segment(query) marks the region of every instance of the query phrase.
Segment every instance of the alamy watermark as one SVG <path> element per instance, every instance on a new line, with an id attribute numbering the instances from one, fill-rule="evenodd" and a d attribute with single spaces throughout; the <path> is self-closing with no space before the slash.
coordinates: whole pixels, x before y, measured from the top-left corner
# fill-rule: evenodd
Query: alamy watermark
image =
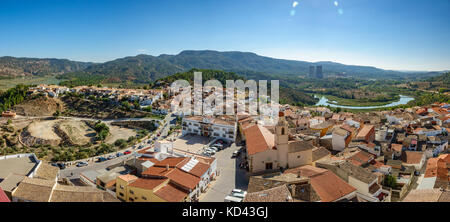
<path id="1" fill-rule="evenodd" d="M 187 80 L 177 80 L 171 84 L 170 91 L 176 95 L 171 104 L 171 109 L 176 112 L 180 112 L 184 115 L 200 115 L 198 116 L 209 115 L 213 116 L 220 115 L 224 115 L 247 114 L 253 116 L 259 116 L 260 120 L 267 120 L 267 124 L 271 122 L 275 123 L 278 121 L 279 109 L 279 80 L 271 80 L 270 85 L 270 97 L 267 92 L 268 88 L 268 80 L 259 80 L 258 83 L 254 80 L 226 80 L 226 88 L 224 88 L 221 82 L 217 80 L 209 80 L 202 84 L 202 72 L 194 72 L 194 86 L 192 87 Z"/>

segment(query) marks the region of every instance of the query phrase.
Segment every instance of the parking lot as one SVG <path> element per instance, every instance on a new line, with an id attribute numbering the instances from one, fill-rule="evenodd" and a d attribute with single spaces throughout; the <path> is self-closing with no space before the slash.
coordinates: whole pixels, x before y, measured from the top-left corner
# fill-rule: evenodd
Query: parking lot
<path id="1" fill-rule="evenodd" d="M 181 136 L 174 141 L 173 146 L 179 151 L 191 153 L 200 154 L 205 146 L 206 145 L 210 142 L 210 138 L 196 135 L 187 135 L 185 136 Z"/>
<path id="2" fill-rule="evenodd" d="M 232 158 L 233 152 L 239 150 L 242 146 L 237 146 L 233 143 L 230 147 L 216 153 L 215 158 L 217 158 L 217 167 L 219 174 L 215 181 L 211 182 L 210 186 L 206 193 L 202 194 L 199 199 L 200 202 L 224 202 L 225 197 L 230 194 L 231 191 L 236 188 L 238 189 L 247 190 L 248 182 L 247 173 L 245 169 L 240 169 L 239 167 L 241 156 L 237 158 Z"/>

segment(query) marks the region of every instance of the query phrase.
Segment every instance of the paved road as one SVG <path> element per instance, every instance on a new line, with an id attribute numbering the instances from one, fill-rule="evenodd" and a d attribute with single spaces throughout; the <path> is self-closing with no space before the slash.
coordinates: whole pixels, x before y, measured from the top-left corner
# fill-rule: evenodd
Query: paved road
<path id="1" fill-rule="evenodd" d="M 209 188 L 206 193 L 202 194 L 199 199 L 200 202 L 224 202 L 224 198 L 235 188 L 240 189 L 247 190 L 248 183 L 248 179 L 246 175 L 246 170 L 239 168 L 240 158 L 231 158 L 233 152 L 241 148 L 239 145 L 239 147 L 234 144 L 233 143 L 230 147 L 218 152 L 214 157 L 217 159 L 219 174 L 215 181 L 212 182 Z"/>
<path id="2" fill-rule="evenodd" d="M 114 159 L 99 163 L 94 162 L 90 161 L 88 166 L 82 167 L 70 166 L 65 169 L 61 170 L 60 171 L 60 177 L 63 178 L 75 179 L 79 178 L 80 173 L 84 171 L 104 169 L 112 165 L 117 164 L 125 160 L 129 159 L 133 157 L 133 153 L 128 155 L 122 156 Z M 90 158 L 93 159 L 95 158 Z"/>

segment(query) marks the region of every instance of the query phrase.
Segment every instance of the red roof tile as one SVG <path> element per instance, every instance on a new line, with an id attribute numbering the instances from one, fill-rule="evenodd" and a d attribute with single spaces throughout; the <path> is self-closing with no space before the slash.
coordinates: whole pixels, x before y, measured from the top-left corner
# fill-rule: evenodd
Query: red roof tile
<path id="1" fill-rule="evenodd" d="M 10 202 L 9 198 L 7 196 L 4 191 L 0 188 L 0 202 Z"/>
<path id="2" fill-rule="evenodd" d="M 169 202 L 180 202 L 184 200 L 187 196 L 189 194 L 184 191 L 169 183 L 170 184 L 168 184 L 157 191 L 156 190 L 155 195 Z"/>
<path id="3" fill-rule="evenodd" d="M 198 177 L 200 177 L 204 175 L 208 170 L 210 167 L 210 165 L 204 163 L 198 162 L 189 172 L 189 173 L 194 175 Z"/>
<path id="4" fill-rule="evenodd" d="M 255 125 L 253 126 L 248 128 L 244 130 L 244 134 L 246 139 L 247 154 L 251 155 L 268 150 L 273 149 L 274 147 L 274 136 L 269 130 L 264 127 L 262 127 L 259 125 Z"/>
<path id="5" fill-rule="evenodd" d="M 138 179 L 134 182 L 129 185 L 129 186 L 134 187 L 150 190 L 152 190 L 156 187 L 160 185 L 166 181 L 168 179 L 145 179 L 139 178 L 141 179 Z"/>
<path id="6" fill-rule="evenodd" d="M 170 179 L 177 184 L 182 186 L 188 189 L 193 190 L 197 186 L 200 181 L 200 178 L 185 172 L 179 169 L 176 168 L 170 172 L 167 175 L 166 173 L 166 177 Z"/>

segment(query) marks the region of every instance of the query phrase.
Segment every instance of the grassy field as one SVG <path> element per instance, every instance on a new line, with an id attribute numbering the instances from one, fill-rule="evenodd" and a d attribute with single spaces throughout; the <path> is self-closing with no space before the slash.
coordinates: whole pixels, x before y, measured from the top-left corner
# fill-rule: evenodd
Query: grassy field
<path id="1" fill-rule="evenodd" d="M 21 77 L 17 78 L 1 78 L 0 81 L 0 90 L 6 90 L 10 88 L 12 88 L 19 84 L 31 85 L 48 84 L 57 84 L 62 80 L 59 80 L 54 77 Z"/>

